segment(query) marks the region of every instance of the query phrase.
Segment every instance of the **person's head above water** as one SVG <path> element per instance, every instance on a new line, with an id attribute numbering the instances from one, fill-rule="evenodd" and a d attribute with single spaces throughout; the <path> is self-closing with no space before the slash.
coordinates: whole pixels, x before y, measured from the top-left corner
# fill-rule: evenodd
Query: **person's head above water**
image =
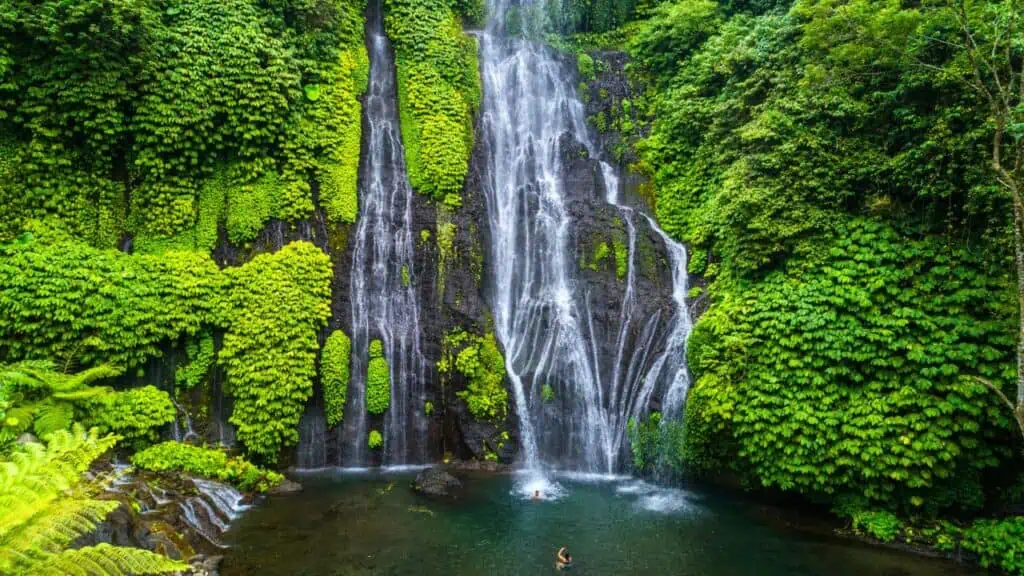
<path id="1" fill-rule="evenodd" d="M 539 490 L 535 490 L 534 497 L 538 497 L 540 496 L 540 492 Z"/>

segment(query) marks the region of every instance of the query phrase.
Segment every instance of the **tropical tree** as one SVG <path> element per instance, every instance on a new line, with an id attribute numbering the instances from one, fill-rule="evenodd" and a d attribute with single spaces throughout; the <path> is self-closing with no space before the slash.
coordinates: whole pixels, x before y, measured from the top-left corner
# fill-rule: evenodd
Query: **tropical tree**
<path id="1" fill-rule="evenodd" d="M 955 55 L 948 70 L 979 95 L 987 107 L 992 128 L 990 156 L 992 170 L 998 183 L 1011 197 L 1014 214 L 1013 223 L 1014 257 L 1017 281 L 1019 315 L 1017 345 L 1017 388 L 1015 402 L 991 382 L 981 378 L 977 379 L 999 396 L 1014 414 L 1022 436 L 1024 436 L 1024 197 L 1024 81 L 1024 5 L 1018 0 L 995 2 L 980 0 L 943 0 L 939 21 L 956 31 L 953 40 L 927 35 L 928 40 L 955 49 Z"/>

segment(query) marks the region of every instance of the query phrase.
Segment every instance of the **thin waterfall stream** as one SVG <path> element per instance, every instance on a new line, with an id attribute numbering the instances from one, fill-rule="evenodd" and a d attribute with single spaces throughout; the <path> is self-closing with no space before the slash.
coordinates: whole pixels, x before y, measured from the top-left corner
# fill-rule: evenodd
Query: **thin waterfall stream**
<path id="1" fill-rule="evenodd" d="M 381 5 L 377 0 L 368 12 L 367 31 L 370 65 L 369 87 L 364 104 L 365 126 L 368 131 L 364 145 L 359 194 L 360 210 L 354 244 L 351 274 L 351 378 L 344 426 L 342 453 L 344 466 L 364 466 L 369 461 L 367 442 L 370 421 L 365 409 L 369 346 L 372 340 L 380 339 L 389 368 L 391 404 L 384 416 L 382 435 L 384 442 L 381 463 L 386 466 L 424 462 L 426 457 L 425 437 L 427 424 L 421 410 L 426 368 L 421 348 L 420 310 L 415 287 L 416 272 L 412 220 L 412 190 L 407 180 L 404 153 L 399 132 L 393 53 L 384 31 Z"/>
<path id="2" fill-rule="evenodd" d="M 611 165 L 600 161 L 605 200 L 617 208 L 628 232 L 628 269 L 616 337 L 616 355 L 609 373 L 602 373 L 587 285 L 580 278 L 570 246 L 572 223 L 567 207 L 570 194 L 563 176 L 562 143 L 567 134 L 583 145 L 593 159 L 601 156 L 588 135 L 583 105 L 576 97 L 573 75 L 551 49 L 536 42 L 505 36 L 505 16 L 511 5 L 509 0 L 490 0 L 488 26 L 479 36 L 483 94 L 481 132 L 488 140 L 490 152 L 484 186 L 491 236 L 490 256 L 494 279 L 491 300 L 498 337 L 505 348 L 506 365 L 520 427 L 521 463 L 528 470 L 538 471 L 555 467 L 594 473 L 612 473 L 623 468 L 627 422 L 644 414 L 653 395 L 661 391 L 663 413 L 677 417 L 690 385 L 684 351 L 691 324 L 686 303 L 686 249 L 669 238 L 652 219 L 619 202 L 619 179 Z M 672 270 L 673 313 L 670 319 L 657 312 L 641 319 L 635 313 L 635 244 L 638 224 L 651 227 L 665 245 Z M 550 382 L 560 383 L 568 399 L 568 410 L 554 418 L 543 413 L 541 397 L 543 387 Z"/>

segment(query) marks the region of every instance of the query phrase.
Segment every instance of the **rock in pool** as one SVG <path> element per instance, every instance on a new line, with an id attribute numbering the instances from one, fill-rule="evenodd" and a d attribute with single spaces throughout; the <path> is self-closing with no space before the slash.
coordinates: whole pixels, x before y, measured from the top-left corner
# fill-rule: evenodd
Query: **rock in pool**
<path id="1" fill-rule="evenodd" d="M 418 493 L 435 496 L 453 496 L 454 492 L 462 488 L 462 483 L 456 478 L 444 470 L 439 468 L 429 468 L 420 472 L 417 476 L 413 484 L 413 489 Z"/>

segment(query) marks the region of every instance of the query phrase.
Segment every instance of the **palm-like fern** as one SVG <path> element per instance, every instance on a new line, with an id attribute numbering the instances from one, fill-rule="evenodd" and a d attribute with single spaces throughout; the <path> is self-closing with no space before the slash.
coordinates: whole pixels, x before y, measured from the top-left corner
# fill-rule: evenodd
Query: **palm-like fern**
<path id="1" fill-rule="evenodd" d="M 77 424 L 72 432 L 58 431 L 51 435 L 47 448 L 34 444 L 24 445 L 5 462 L 0 462 L 0 573 L 13 575 L 59 574 L 84 575 L 162 574 L 180 571 L 188 566 L 145 550 L 121 548 L 105 545 L 69 550 L 65 548 L 77 538 L 92 531 L 118 503 L 93 498 L 101 485 L 96 482 L 83 483 L 83 473 L 94 459 L 114 445 L 116 436 L 100 437 L 94 430 L 87 433 Z"/>
<path id="2" fill-rule="evenodd" d="M 44 361 L 25 361 L 0 367 L 0 383 L 10 404 L 0 428 L 0 443 L 13 438 L 31 428 L 39 436 L 47 435 L 59 430 L 70 428 L 75 416 L 74 408 L 76 404 L 113 394 L 112 388 L 91 385 L 97 381 L 119 375 L 121 371 L 110 366 L 98 366 L 76 374 L 64 374 L 56 372 L 52 363 Z"/>

